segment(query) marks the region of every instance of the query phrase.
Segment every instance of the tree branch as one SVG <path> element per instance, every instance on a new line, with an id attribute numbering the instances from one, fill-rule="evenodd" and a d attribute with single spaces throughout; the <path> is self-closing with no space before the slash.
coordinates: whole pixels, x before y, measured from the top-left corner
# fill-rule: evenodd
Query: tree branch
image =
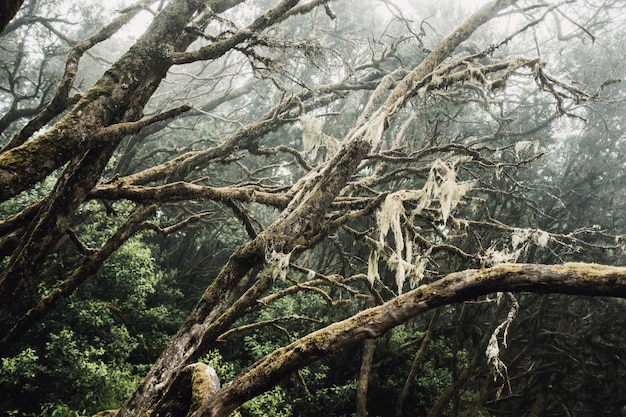
<path id="1" fill-rule="evenodd" d="M 438 307 L 473 299 L 495 292 L 506 291 L 515 292 L 522 291 L 542 293 L 558 293 L 578 295 L 626 297 L 626 267 L 614 267 L 595 264 L 568 263 L 561 265 L 516 264 L 504 264 L 488 269 L 468 270 L 451 274 L 433 283 L 421 286 L 380 306 L 368 309 L 348 319 L 335 323 L 308 335 L 285 347 L 277 350 L 258 361 L 215 394 L 212 400 L 193 416 L 225 416 L 244 402 L 271 388 L 283 378 L 307 365 L 326 357 L 332 353 L 368 339 L 379 337 L 392 328 L 418 315 Z"/>
<path id="2" fill-rule="evenodd" d="M 89 198 L 99 198 L 111 200 L 126 199 L 138 202 L 160 202 L 177 201 L 193 199 L 202 199 L 220 202 L 233 200 L 247 202 L 253 201 L 279 208 L 284 208 L 288 203 L 288 198 L 284 196 L 249 188 L 235 187 L 218 187 L 202 186 L 186 182 L 177 182 L 160 186 L 145 186 L 127 185 L 123 183 L 99 185 L 90 193 Z"/>
<path id="3" fill-rule="evenodd" d="M 3 12 L 0 19 L 0 34 L 3 32 L 11 20 L 17 13 L 22 5 L 24 0 L 7 0 L 3 7 Z"/>
<path id="4" fill-rule="evenodd" d="M 76 103 L 81 96 L 70 99 L 69 94 L 73 86 L 78 69 L 78 64 L 84 53 L 99 43 L 109 38 L 133 18 L 146 6 L 151 3 L 151 0 L 144 0 L 144 1 L 127 9 L 119 16 L 93 36 L 83 41 L 74 44 L 69 54 L 65 64 L 65 70 L 60 83 L 54 96 L 47 106 L 16 135 L 12 138 L 2 151 L 6 151 L 22 144 L 32 136 L 35 132 L 43 127 L 55 117 L 64 111 L 67 107 Z"/>
<path id="5" fill-rule="evenodd" d="M 244 41 L 254 36 L 261 31 L 283 20 L 287 17 L 286 13 L 297 4 L 300 0 L 282 0 L 279 4 L 254 20 L 248 27 L 238 31 L 226 39 L 211 43 L 211 44 L 196 51 L 179 53 L 173 55 L 172 60 L 172 64 L 186 64 L 202 60 L 210 60 L 222 55 Z"/>

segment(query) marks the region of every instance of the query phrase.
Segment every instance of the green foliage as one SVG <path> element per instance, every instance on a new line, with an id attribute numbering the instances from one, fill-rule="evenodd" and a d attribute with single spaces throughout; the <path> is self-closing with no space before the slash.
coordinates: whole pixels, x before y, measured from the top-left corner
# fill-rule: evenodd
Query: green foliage
<path id="1" fill-rule="evenodd" d="M 294 415 L 290 403 L 290 398 L 284 389 L 279 385 L 272 389 L 258 396 L 241 406 L 234 414 L 235 417 L 289 417 Z"/>
<path id="2" fill-rule="evenodd" d="M 318 416 L 322 415 L 335 416 L 349 416 L 353 415 L 355 407 L 355 398 L 357 383 L 356 379 L 352 379 L 343 384 L 327 386 L 314 391 L 309 395 L 303 395 L 291 400 L 293 403 L 294 415 L 301 416 Z"/>
<path id="3" fill-rule="evenodd" d="M 164 273 L 155 261 L 153 251 L 137 236 L 127 242 L 109 259 L 97 274 L 74 294 L 63 307 L 56 310 L 31 334 L 31 344 L 7 358 L 3 358 L 0 374 L 0 402 L 15 410 L 15 416 L 57 415 L 64 417 L 92 414 L 101 410 L 117 408 L 133 391 L 146 369 L 181 323 L 185 313 L 175 308 L 181 294 L 174 286 L 173 277 Z M 84 232 L 83 237 L 96 242 L 104 238 L 107 227 Z M 48 290 L 40 287 L 41 293 Z"/>
<path id="4" fill-rule="evenodd" d="M 271 390 L 249 401 L 239 408 L 233 415 L 233 417 L 289 417 L 293 415 L 290 404 L 288 393 L 280 386 L 276 386 Z M 233 378 L 241 369 L 236 363 L 225 361 L 218 350 L 212 350 L 205 355 L 201 360 L 215 369 L 222 384 Z"/>
<path id="5" fill-rule="evenodd" d="M 57 404 L 46 404 L 42 407 L 41 412 L 39 415 L 41 417 L 88 417 L 88 414 L 85 413 L 85 411 L 81 412 L 72 409 L 68 405 L 63 403 Z"/>
<path id="6" fill-rule="evenodd" d="M 19 212 L 30 205 L 44 198 L 47 194 L 51 192 L 58 177 L 57 172 L 56 174 L 51 175 L 38 184 L 34 187 L 21 193 L 17 196 L 13 198 L 0 203 L 0 215 L 2 218 L 6 218 L 14 214 Z"/>
<path id="7" fill-rule="evenodd" d="M 34 416 L 39 414 L 66 416 L 83 415 L 75 410 L 90 410 L 89 412 L 116 407 L 130 394 L 138 382 L 138 378 L 130 365 L 124 363 L 123 356 L 111 361 L 111 352 L 123 352 L 123 350 L 113 350 L 114 346 L 100 345 L 97 339 L 95 342 L 66 328 L 52 334 L 39 355 L 31 348 L 27 348 L 12 358 L 3 358 L 3 366 L 0 372 L 0 385 L 3 389 L 3 401 L 19 410 L 15 415 Z M 29 399 L 22 403 L 20 399 Z"/>
<path id="8" fill-rule="evenodd" d="M 11 389 L 21 388 L 26 392 L 31 391 L 39 369 L 38 362 L 38 356 L 36 352 L 33 348 L 28 347 L 13 357 L 2 358 L 2 366 L 0 369 L 0 384 Z"/>

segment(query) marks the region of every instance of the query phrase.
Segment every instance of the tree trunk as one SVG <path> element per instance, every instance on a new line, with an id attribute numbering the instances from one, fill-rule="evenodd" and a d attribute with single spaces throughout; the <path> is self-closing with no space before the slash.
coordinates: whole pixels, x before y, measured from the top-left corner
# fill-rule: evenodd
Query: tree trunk
<path id="1" fill-rule="evenodd" d="M 356 395 L 356 417 L 367 417 L 367 395 L 369 382 L 374 359 L 376 343 L 375 339 L 367 339 L 363 344 L 363 351 L 361 364 L 357 388 Z M 369 307 L 373 307 L 375 303 L 373 298 L 369 298 L 366 305 Z"/>
<path id="2" fill-rule="evenodd" d="M 374 339 L 368 339 L 363 342 L 363 351 L 362 360 L 356 394 L 356 417 L 365 417 L 368 415 L 367 410 L 367 396 L 368 388 L 374 357 L 376 342 Z"/>
<path id="3" fill-rule="evenodd" d="M 428 348 L 430 344 L 439 313 L 436 309 L 429 323 L 427 331 L 423 339 L 419 349 L 412 363 L 404 385 L 396 403 L 395 411 L 396 417 L 402 417 L 404 405 L 412 386 L 418 371 L 425 357 Z"/>

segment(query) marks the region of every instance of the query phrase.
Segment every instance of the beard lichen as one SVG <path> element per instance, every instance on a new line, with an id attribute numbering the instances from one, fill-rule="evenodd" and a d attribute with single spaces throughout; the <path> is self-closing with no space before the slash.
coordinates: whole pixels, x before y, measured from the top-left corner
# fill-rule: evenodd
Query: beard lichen
<path id="1" fill-rule="evenodd" d="M 427 180 L 421 190 L 401 190 L 391 193 L 385 197 L 376 215 L 376 220 L 378 232 L 377 249 L 373 250 L 368 261 L 368 278 L 372 284 L 378 276 L 377 263 L 390 231 L 393 235 L 394 246 L 391 255 L 387 256 L 387 266 L 396 272 L 396 282 L 399 294 L 401 291 L 407 276 L 412 287 L 419 284 L 424 275 L 429 255 L 415 256 L 413 246 L 414 233 L 413 228 L 414 219 L 426 209 L 439 210 L 441 221 L 444 226 L 451 216 L 451 212 L 459 204 L 463 197 L 474 185 L 476 181 L 458 181 L 456 172 L 459 165 L 472 159 L 470 158 L 460 158 L 452 163 L 447 163 L 441 160 L 436 160 L 431 167 Z M 405 207 L 405 203 L 411 203 L 412 208 L 410 210 Z"/>
<path id="2" fill-rule="evenodd" d="M 326 160 L 339 149 L 339 142 L 333 137 L 324 133 L 323 134 L 324 121 L 316 117 L 305 114 L 300 115 L 300 123 L 302 127 L 302 139 L 304 152 L 313 160 L 317 158 L 319 150 L 322 146 L 326 148 Z"/>

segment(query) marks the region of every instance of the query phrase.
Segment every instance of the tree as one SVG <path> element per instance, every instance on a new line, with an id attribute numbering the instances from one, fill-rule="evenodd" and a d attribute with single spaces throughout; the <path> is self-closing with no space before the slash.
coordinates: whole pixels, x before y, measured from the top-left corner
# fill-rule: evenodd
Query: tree
<path id="1" fill-rule="evenodd" d="M 576 7 L 497 0 L 479 8 L 442 39 L 427 45 L 424 20 L 419 33 L 398 7 L 383 1 L 395 19 L 372 41 L 340 36 L 343 29 L 324 37 L 331 20 L 348 20 L 340 2 L 335 11 L 327 0 L 259 2 L 245 11 L 241 1 L 175 0 L 152 9 L 150 0 L 120 11 L 114 20 L 79 43 L 58 35 L 51 23 L 44 27 L 69 45 L 68 58 L 53 94 L 53 79 L 43 70 L 28 99 L 39 104 L 24 113 L 19 79 L 7 70 L 5 142 L 0 158 L 0 194 L 9 211 L 2 225 L 2 252 L 6 260 L 0 278 L 0 325 L 4 331 L 0 351 L 10 356 L 12 343 L 28 336 L 28 331 L 90 279 L 132 237 L 148 228 L 161 236 L 183 235 L 171 256 L 209 246 L 203 233 L 191 238 L 194 223 L 219 231 L 218 210 L 230 209 L 228 224 L 243 226 L 236 234 L 217 232 L 211 239 L 234 249 L 214 277 L 208 279 L 197 304 L 118 415 L 226 415 L 294 372 L 337 351 L 377 337 L 427 310 L 499 292 L 545 292 L 626 297 L 626 269 L 582 263 L 549 266 L 536 263 L 537 252 L 573 261 L 578 247 L 621 251 L 620 229 L 606 231 L 569 224 L 542 226 L 563 199 L 524 185 L 524 167 L 537 162 L 541 138 L 565 120 L 581 120 L 590 101 L 599 100 L 615 83 L 608 72 L 587 92 L 549 73 L 540 47 L 533 58 L 511 57 L 507 49 L 526 48 L 528 33 L 550 40 L 550 18 L 564 40 L 588 37 L 604 23 L 610 5 Z M 356 310 L 266 355 L 219 389 L 209 368 L 196 363 L 246 315 L 304 288 L 333 299 L 326 287 L 353 297 Z M 77 84 L 78 66 L 89 50 L 112 36 L 146 7 L 155 14 L 149 29 L 83 93 Z M 507 379 L 498 344 L 518 309 L 513 296 L 511 314 L 484 343 L 491 371 L 503 381 Z M 108 237 L 95 250 L 83 241 L 99 210 L 127 218 L 112 225 Z M 485 25 L 511 16 L 516 28 L 489 45 L 481 38 Z M 40 266 L 58 266 L 59 254 L 72 255 L 73 264 L 55 269 Z M 187 271 L 200 265 L 184 256 L 174 263 Z M 339 267 L 324 264 L 319 253 L 326 251 Z M 302 277 L 292 287 L 284 284 L 289 273 Z M 334 127 L 323 126 L 325 117 L 338 120 Z M 373 360 L 371 345 L 363 369 Z M 528 256 L 530 263 L 509 264 Z M 555 168 L 552 179 L 565 172 Z M 347 47 L 358 54 L 341 53 Z M 303 28 L 309 24 L 313 39 Z"/>

